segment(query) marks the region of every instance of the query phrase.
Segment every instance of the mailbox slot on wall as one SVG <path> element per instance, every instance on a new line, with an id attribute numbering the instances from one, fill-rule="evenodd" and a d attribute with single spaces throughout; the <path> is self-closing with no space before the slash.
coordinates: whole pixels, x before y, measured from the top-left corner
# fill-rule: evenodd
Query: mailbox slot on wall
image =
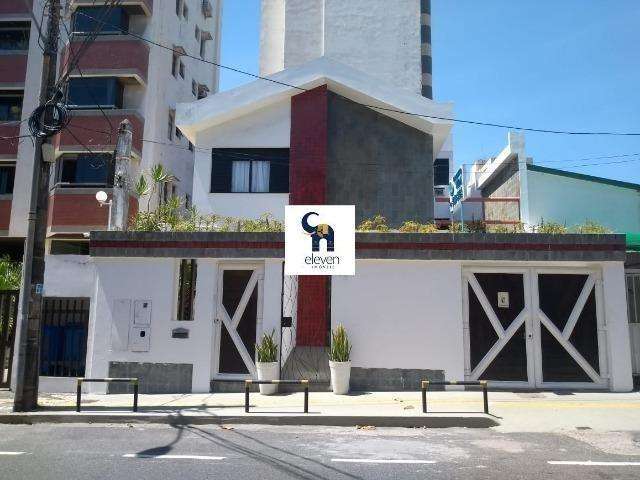
<path id="1" fill-rule="evenodd" d="M 189 330 L 185 328 L 176 328 L 172 330 L 172 338 L 177 339 L 185 339 L 189 338 Z"/>

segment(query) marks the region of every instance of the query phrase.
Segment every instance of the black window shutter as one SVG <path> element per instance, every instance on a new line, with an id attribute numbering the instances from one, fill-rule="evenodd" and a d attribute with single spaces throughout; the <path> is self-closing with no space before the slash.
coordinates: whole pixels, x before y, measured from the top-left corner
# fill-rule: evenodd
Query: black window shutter
<path id="1" fill-rule="evenodd" d="M 289 193 L 289 167 L 288 163 L 281 160 L 273 160 L 270 165 L 270 180 L 269 191 L 272 193 Z"/>
<path id="2" fill-rule="evenodd" d="M 228 156 L 214 149 L 212 155 L 211 186 L 211 193 L 227 193 L 231 192 L 232 159 Z"/>

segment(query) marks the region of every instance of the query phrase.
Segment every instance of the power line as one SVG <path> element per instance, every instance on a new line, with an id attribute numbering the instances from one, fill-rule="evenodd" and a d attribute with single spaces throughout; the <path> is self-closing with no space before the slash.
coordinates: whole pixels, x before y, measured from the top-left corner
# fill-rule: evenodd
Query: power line
<path id="1" fill-rule="evenodd" d="M 388 112 L 437 120 L 473 125 L 540 133 L 579 136 L 640 136 L 640 132 L 585 131 L 558 130 L 535 128 L 473 120 L 459 119 L 422 114 L 357 102 L 354 103 L 370 108 Z M 101 25 L 107 25 L 118 30 L 124 34 L 131 36 L 163 49 L 173 52 L 175 54 L 189 58 L 257 79 L 262 80 L 303 91 L 309 91 L 309 89 L 248 72 L 237 68 L 228 66 L 178 51 L 173 48 L 142 36 L 128 31 L 110 23 L 102 21 Z M 76 13 L 99 22 L 96 18 L 83 12 L 76 12 Z"/>
<path id="2" fill-rule="evenodd" d="M 564 164 L 569 167 L 598 166 L 603 165 L 611 165 L 628 163 L 640 161 L 640 152 L 634 153 L 589 157 L 578 159 L 552 160 L 540 161 L 534 165 L 560 164 Z M 225 151 L 224 155 L 231 158 L 241 160 L 267 160 L 279 165 L 289 165 L 289 161 L 278 161 L 286 158 L 267 155 L 262 155 L 258 153 L 249 153 Z M 160 145 L 187 151 L 199 151 L 210 153 L 215 147 L 200 147 L 194 146 L 191 148 L 171 143 L 142 138 L 142 142 Z M 83 130 L 110 135 L 109 131 L 95 129 L 76 124 L 71 127 Z M 602 159 L 616 159 L 619 158 L 627 158 L 627 160 L 608 162 L 601 162 L 581 164 L 572 164 L 575 162 L 579 162 Z M 357 164 L 360 166 L 379 166 L 379 164 L 373 163 L 362 162 Z M 9 139 L 31 137 L 31 135 L 23 135 L 18 137 L 0 137 Z M 96 153 L 82 144 L 81 144 L 91 155 Z M 458 165 L 473 166 L 477 164 L 466 163 Z M 527 162 L 514 162 L 521 164 L 527 164 Z M 65 129 L 71 133 L 69 127 Z M 415 171 L 414 173 L 424 173 Z"/>
<path id="3" fill-rule="evenodd" d="M 535 164 L 556 164 L 560 163 L 565 164 L 572 164 L 576 162 L 581 162 L 594 160 L 623 158 L 634 157 L 640 157 L 640 152 L 635 153 L 621 154 L 589 157 L 578 159 L 550 160 L 544 160 Z M 461 163 L 460 166 L 468 166 L 472 167 L 477 165 L 482 166 L 482 163 Z M 525 161 L 512 161 L 507 162 L 510 164 L 514 163 L 523 164 L 529 163 Z M 596 163 L 592 165 L 609 164 L 612 162 L 604 162 L 602 163 Z M 582 165 L 568 165 L 571 166 L 584 166 Z M 640 159 L 632 159 L 631 161 L 635 161 Z M 624 163 L 622 162 L 614 162 L 617 163 Z"/>

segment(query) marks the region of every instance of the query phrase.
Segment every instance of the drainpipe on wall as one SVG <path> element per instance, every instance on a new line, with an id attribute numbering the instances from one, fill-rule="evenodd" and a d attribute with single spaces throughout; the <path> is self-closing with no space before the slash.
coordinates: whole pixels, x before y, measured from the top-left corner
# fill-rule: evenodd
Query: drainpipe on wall
<path id="1" fill-rule="evenodd" d="M 129 180 L 129 166 L 131 158 L 132 138 L 133 135 L 131 123 L 126 119 L 120 123 L 118 131 L 118 136 L 115 154 L 115 167 L 112 199 L 113 205 L 111 209 L 110 230 L 116 230 L 123 231 L 127 229 L 129 204 L 128 182 Z"/>

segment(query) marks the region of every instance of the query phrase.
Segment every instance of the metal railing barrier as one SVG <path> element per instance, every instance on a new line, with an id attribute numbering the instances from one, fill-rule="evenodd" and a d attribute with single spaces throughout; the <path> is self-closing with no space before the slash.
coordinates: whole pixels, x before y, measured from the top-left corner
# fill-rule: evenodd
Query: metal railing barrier
<path id="1" fill-rule="evenodd" d="M 82 384 L 90 382 L 97 383 L 128 383 L 133 384 L 134 393 L 133 404 L 133 412 L 137 412 L 138 408 L 138 396 L 139 378 L 83 378 L 77 378 L 77 389 L 76 412 L 81 412 L 81 406 Z"/>
<path id="2" fill-rule="evenodd" d="M 254 384 L 258 385 L 263 384 L 277 384 L 300 385 L 304 385 L 304 413 L 308 413 L 309 389 L 309 380 L 305 379 L 299 380 L 255 380 L 249 379 L 245 381 L 245 412 L 249 413 L 249 409 L 250 387 Z"/>
<path id="3" fill-rule="evenodd" d="M 432 381 L 424 380 L 421 382 L 422 404 L 422 409 L 423 413 L 427 413 L 427 390 L 430 385 L 439 386 L 461 385 L 464 386 L 481 386 L 483 394 L 484 412 L 485 414 L 489 414 L 487 381 L 482 380 L 480 381 Z"/>

